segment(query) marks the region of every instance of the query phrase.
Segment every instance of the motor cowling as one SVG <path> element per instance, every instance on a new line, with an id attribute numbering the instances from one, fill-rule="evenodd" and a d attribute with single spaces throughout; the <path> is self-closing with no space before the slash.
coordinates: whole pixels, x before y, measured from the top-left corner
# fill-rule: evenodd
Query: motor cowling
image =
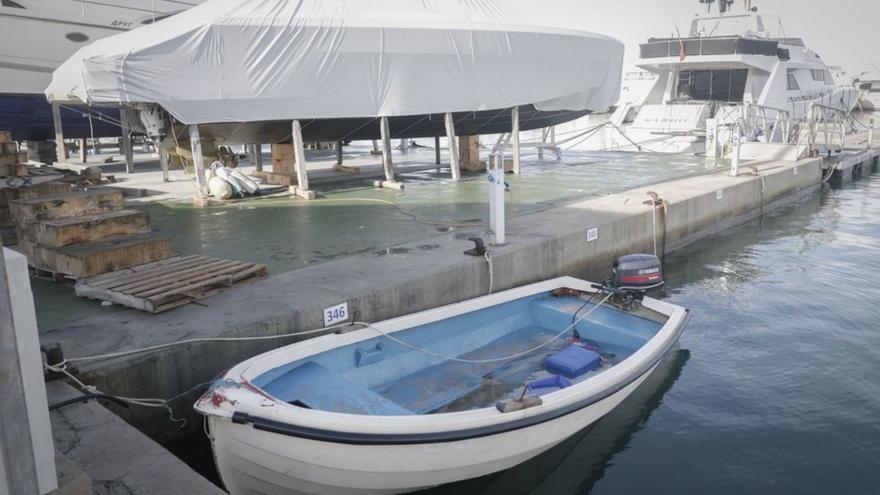
<path id="1" fill-rule="evenodd" d="M 617 288 L 626 290 L 643 291 L 658 287 L 664 283 L 663 278 L 662 265 L 658 257 L 646 254 L 634 254 L 622 256 L 614 262 L 612 276 L 613 283 Z"/>

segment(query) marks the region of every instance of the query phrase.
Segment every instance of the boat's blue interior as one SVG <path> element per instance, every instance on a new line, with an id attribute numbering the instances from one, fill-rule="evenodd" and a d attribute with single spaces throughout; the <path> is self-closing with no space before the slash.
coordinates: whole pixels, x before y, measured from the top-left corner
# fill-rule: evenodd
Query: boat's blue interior
<path id="1" fill-rule="evenodd" d="M 618 363 L 640 348 L 660 330 L 662 323 L 603 305 L 576 325 L 580 340 L 573 340 L 574 334 L 570 332 L 548 345 L 519 358 L 505 361 L 477 363 L 456 361 L 430 355 L 395 342 L 381 335 L 359 343 L 337 348 L 277 367 L 256 377 L 252 383 L 277 398 L 299 406 L 322 410 L 366 415 L 401 415 L 456 411 L 490 406 L 499 400 L 520 396 L 527 384 L 526 394 L 542 395 L 583 380 Z M 584 307 L 585 299 L 571 296 L 558 297 L 544 293 L 394 333 L 395 338 L 436 354 L 468 360 L 491 360 L 521 353 L 547 342 L 572 323 L 575 312 L 582 315 L 595 306 L 593 302 Z M 565 373 L 565 380 L 555 379 Z M 580 349 L 569 349 L 576 344 Z"/>

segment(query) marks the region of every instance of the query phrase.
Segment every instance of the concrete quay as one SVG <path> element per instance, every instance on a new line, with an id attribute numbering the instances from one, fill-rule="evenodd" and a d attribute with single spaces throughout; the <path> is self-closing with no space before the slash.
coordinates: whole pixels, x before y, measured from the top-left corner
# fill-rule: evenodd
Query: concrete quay
<path id="1" fill-rule="evenodd" d="M 493 276 L 485 259 L 462 255 L 471 245 L 467 238 L 479 233 L 471 230 L 406 245 L 383 254 L 365 254 L 274 275 L 265 281 L 163 314 L 108 314 L 85 319 L 73 325 L 43 332 L 42 343 L 60 342 L 69 358 L 120 352 L 187 339 L 270 336 L 321 328 L 323 309 L 347 301 L 351 315 L 359 321 L 377 321 L 487 294 L 491 282 L 497 291 L 564 274 L 579 274 L 598 281 L 608 275 L 612 260 L 623 253 L 642 252 L 668 253 L 704 237 L 759 216 L 819 188 L 823 178 L 823 159 L 809 159 L 797 162 L 750 163 L 736 178 L 725 172 L 660 183 L 520 217 L 510 222 L 508 245 L 491 248 Z M 203 387 L 224 369 L 257 353 L 293 342 L 294 338 L 251 341 L 193 343 L 126 357 L 74 363 L 80 370 L 80 379 L 108 393 L 133 397 L 178 397 L 173 404 L 177 415 L 194 419 L 190 409 Z M 145 433 L 161 441 L 172 440 L 184 433 L 171 425 L 164 410 L 130 410 L 125 417 Z"/>

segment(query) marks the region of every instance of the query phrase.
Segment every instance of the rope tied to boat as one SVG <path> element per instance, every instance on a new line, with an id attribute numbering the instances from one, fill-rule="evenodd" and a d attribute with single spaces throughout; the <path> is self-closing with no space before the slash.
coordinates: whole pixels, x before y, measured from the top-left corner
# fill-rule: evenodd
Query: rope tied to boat
<path id="1" fill-rule="evenodd" d="M 428 355 L 446 360 L 468 364 L 488 364 L 513 360 L 527 355 L 546 347 L 565 335 L 612 297 L 613 293 L 608 293 L 605 298 L 600 301 L 592 308 L 553 337 L 539 345 L 518 353 L 502 357 L 487 359 L 466 359 L 435 352 L 402 340 L 387 333 L 369 324 L 367 328 L 371 329 L 388 339 L 399 344 L 414 350 Z"/>

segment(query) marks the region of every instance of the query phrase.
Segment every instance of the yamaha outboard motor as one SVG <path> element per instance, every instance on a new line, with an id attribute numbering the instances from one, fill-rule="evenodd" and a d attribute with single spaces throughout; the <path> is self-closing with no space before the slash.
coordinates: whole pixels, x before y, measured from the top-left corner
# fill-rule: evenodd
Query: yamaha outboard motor
<path id="1" fill-rule="evenodd" d="M 622 290 L 643 292 L 660 286 L 664 283 L 661 262 L 656 256 L 645 254 L 633 254 L 620 257 L 613 263 L 612 282 L 615 287 Z"/>
<path id="2" fill-rule="evenodd" d="M 643 299 L 646 291 L 660 286 L 664 283 L 661 262 L 656 256 L 644 254 L 634 254 L 620 257 L 614 262 L 611 278 L 600 285 L 592 286 L 612 295 L 614 301 L 625 308 L 630 308 Z"/>

